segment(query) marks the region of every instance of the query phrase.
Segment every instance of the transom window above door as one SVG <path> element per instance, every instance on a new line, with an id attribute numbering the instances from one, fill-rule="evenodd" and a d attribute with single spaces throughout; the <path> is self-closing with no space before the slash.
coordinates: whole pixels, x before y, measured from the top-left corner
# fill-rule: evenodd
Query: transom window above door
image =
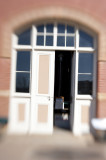
<path id="1" fill-rule="evenodd" d="M 32 45 L 36 47 L 41 47 L 45 46 L 48 47 L 52 46 L 57 47 L 66 47 L 68 48 L 73 47 L 71 48 L 80 47 L 88 47 L 93 48 L 94 46 L 93 36 L 82 30 L 77 28 L 76 25 L 72 25 L 61 23 L 49 23 L 45 24 L 33 25 L 32 26 L 28 28 L 23 31 L 21 31 L 15 35 L 17 35 L 17 37 L 16 44 L 21 45 Z"/>

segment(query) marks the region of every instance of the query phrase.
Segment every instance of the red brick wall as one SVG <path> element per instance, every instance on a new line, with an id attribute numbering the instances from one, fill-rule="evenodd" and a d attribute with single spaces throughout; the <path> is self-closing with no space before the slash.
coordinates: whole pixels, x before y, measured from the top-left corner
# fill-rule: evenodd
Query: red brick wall
<path id="1" fill-rule="evenodd" d="M 100 62 L 98 62 L 98 100 L 97 105 L 98 103 L 97 116 L 101 118 L 103 117 L 106 117 L 106 62 L 102 61 Z"/>
<path id="2" fill-rule="evenodd" d="M 106 100 L 98 100 L 98 104 L 97 117 L 102 118 L 106 118 Z"/>
<path id="3" fill-rule="evenodd" d="M 106 93 L 106 62 L 98 62 L 98 92 L 101 93 Z"/>
<path id="4" fill-rule="evenodd" d="M 76 8 L 82 10 L 83 10 L 96 17 L 106 22 L 106 1 L 104 0 L 86 0 L 55 0 L 7 0 L 1 0 L 0 3 L 0 13 L 2 20 L 8 19 L 8 17 L 13 16 L 19 12 L 21 12 L 27 9 L 32 8 L 37 8 L 39 7 L 52 5 L 53 6 L 60 6 Z"/>
<path id="5" fill-rule="evenodd" d="M 10 59 L 4 58 L 0 58 L 0 90 L 9 90 L 10 88 Z"/>
<path id="6" fill-rule="evenodd" d="M 9 100 L 9 96 L 8 94 L 10 87 L 10 59 L 4 58 L 0 58 L 0 117 L 7 117 L 8 115 Z"/>
<path id="7" fill-rule="evenodd" d="M 10 98 L 6 97 L 1 96 L 0 99 L 0 118 L 1 118 L 5 117 L 3 118 L 8 117 L 8 113 L 9 105 L 9 99 Z"/>

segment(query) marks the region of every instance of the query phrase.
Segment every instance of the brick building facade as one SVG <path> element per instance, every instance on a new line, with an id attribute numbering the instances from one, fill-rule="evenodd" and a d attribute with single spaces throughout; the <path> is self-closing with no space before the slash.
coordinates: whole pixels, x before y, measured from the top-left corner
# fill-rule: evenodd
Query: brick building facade
<path id="1" fill-rule="evenodd" d="M 59 1 L 55 0 L 53 1 L 43 0 L 45 1 L 37 0 L 20 0 L 16 1 L 12 0 L 8 0 L 8 2 L 5 0 L 0 2 L 0 57 L 0 117 L 3 118 L 7 118 L 8 116 L 10 101 L 10 97 L 11 88 L 10 90 L 11 73 L 12 41 L 12 34 L 21 28 L 31 25 L 35 23 L 47 21 L 51 20 L 56 21 L 66 21 L 70 23 L 71 21 L 83 27 L 87 28 L 96 34 L 96 49 L 95 49 L 97 54 L 96 69 L 96 83 L 97 81 L 96 88 L 96 93 L 94 98 L 96 103 L 95 108 L 96 106 L 96 117 L 102 118 L 106 117 L 106 71 L 105 73 L 106 65 L 106 2 L 105 0 L 101 0 L 101 2 L 98 0 L 93 0 L 95 1 L 89 0 L 90 1 L 82 0 L 63 0 Z"/>

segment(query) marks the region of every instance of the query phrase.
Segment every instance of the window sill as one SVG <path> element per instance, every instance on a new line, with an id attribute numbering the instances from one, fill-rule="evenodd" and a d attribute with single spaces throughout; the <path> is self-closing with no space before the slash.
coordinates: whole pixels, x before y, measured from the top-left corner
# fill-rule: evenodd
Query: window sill
<path id="1" fill-rule="evenodd" d="M 31 97 L 30 93 L 14 93 L 13 92 L 12 97 L 18 97 L 22 98 L 27 97 L 25 98 L 29 97 L 30 98 Z"/>
<path id="2" fill-rule="evenodd" d="M 91 95 L 77 95 L 76 98 L 76 100 L 93 100 L 93 96 Z"/>

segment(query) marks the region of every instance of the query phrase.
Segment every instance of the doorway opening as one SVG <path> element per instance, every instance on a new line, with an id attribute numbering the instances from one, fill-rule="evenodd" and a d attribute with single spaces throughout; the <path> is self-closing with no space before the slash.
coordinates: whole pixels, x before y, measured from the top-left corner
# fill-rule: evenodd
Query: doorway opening
<path id="1" fill-rule="evenodd" d="M 73 51 L 55 51 L 55 75 L 54 92 L 54 126 L 60 128 L 68 130 L 71 130 L 71 117 L 70 119 L 71 112 L 72 94 L 72 63 Z"/>

